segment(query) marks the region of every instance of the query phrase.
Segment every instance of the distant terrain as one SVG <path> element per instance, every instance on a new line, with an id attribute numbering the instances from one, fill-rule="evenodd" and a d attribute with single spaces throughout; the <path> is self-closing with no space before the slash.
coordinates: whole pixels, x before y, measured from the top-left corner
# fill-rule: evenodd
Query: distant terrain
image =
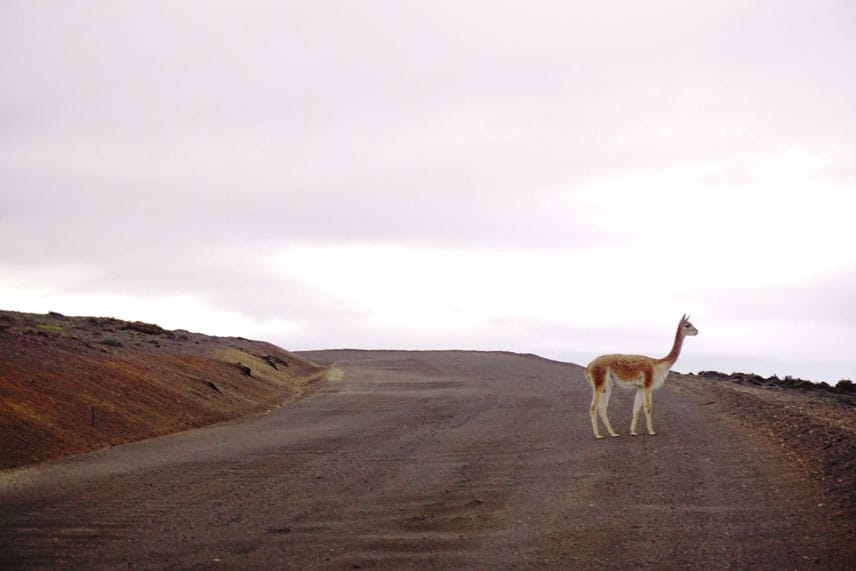
<path id="1" fill-rule="evenodd" d="M 269 409 L 294 400 L 313 388 L 323 376 L 324 368 L 272 344 L 233 337 L 214 337 L 186 331 L 167 331 L 154 324 L 98 317 L 69 317 L 54 313 L 37 315 L 0 310 L 0 469 L 9 468 L 194 428 Z"/>

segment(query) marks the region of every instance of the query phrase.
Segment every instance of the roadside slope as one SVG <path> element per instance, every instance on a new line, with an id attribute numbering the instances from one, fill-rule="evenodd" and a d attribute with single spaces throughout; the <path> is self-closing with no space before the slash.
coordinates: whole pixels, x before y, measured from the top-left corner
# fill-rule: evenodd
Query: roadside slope
<path id="1" fill-rule="evenodd" d="M 689 375 L 671 374 L 668 384 L 676 391 L 703 400 L 703 405 L 711 415 L 718 415 L 740 423 L 746 431 L 764 438 L 766 442 L 778 447 L 795 463 L 801 466 L 809 477 L 822 484 L 829 502 L 827 509 L 830 513 L 845 516 L 852 531 L 856 531 L 856 394 L 803 381 L 791 387 L 787 382 L 761 381 L 744 374 Z"/>
<path id="2" fill-rule="evenodd" d="M 0 311 L 0 470 L 210 424 L 264 409 L 298 398 L 319 375 L 322 367 L 268 343 L 237 338 L 213 337 L 185 331 L 167 331 L 154 324 L 126 322 L 110 318 L 68 317 L 55 313 L 40 315 Z"/>

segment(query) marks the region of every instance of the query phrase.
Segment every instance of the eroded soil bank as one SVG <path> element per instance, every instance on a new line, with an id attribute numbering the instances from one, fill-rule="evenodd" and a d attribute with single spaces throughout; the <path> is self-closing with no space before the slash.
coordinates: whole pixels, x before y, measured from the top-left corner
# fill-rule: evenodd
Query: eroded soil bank
<path id="1" fill-rule="evenodd" d="M 68 317 L 54 313 L 42 315 L 0 311 L 0 470 L 215 423 L 275 407 L 301 396 L 321 375 L 322 367 L 268 343 L 238 338 L 213 337 L 186 331 L 167 331 L 154 324 L 127 322 L 110 318 Z"/>

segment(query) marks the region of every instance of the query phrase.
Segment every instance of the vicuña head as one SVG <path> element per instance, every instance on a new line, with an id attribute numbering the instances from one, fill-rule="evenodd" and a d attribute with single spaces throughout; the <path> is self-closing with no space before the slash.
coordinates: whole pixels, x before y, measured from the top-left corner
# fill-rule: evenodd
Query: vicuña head
<path id="1" fill-rule="evenodd" d="M 678 325 L 673 346 L 668 355 L 658 359 L 640 355 L 631 355 L 613 354 L 597 357 L 585 368 L 585 376 L 594 391 L 590 409 L 591 423 L 596 438 L 601 438 L 597 420 L 598 413 L 609 434 L 614 437 L 618 436 L 612 428 L 607 415 L 607 409 L 613 384 L 629 388 L 636 387 L 636 391 L 630 433 L 635 436 L 639 413 L 644 401 L 648 433 L 654 436 L 651 392 L 663 385 L 671 368 L 678 358 L 685 337 L 698 335 L 698 331 L 689 320 L 689 316 L 683 315 Z"/>

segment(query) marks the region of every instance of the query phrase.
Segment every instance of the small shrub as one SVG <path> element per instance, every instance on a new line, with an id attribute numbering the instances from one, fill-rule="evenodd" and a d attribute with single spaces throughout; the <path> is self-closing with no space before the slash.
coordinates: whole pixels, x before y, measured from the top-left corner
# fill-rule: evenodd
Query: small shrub
<path id="1" fill-rule="evenodd" d="M 150 335 L 161 335 L 167 333 L 164 329 L 157 325 L 136 321 L 138 322 L 129 323 L 123 326 L 122 329 L 131 330 Z"/>
<path id="2" fill-rule="evenodd" d="M 120 341 L 115 339 L 110 338 L 112 339 L 105 339 L 99 342 L 103 345 L 105 345 L 115 347 L 122 347 L 123 345 L 124 344 Z"/>
<path id="3" fill-rule="evenodd" d="M 36 328 L 47 331 L 60 331 L 64 330 L 62 326 L 47 324 L 38 324 Z"/>

